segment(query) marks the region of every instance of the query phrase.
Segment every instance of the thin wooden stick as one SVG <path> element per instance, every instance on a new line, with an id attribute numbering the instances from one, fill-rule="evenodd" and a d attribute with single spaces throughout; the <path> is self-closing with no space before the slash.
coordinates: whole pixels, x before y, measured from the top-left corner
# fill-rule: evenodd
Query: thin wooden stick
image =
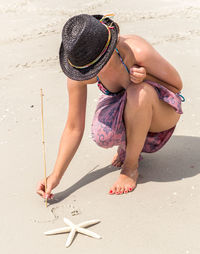
<path id="1" fill-rule="evenodd" d="M 43 153 L 44 169 L 45 185 L 45 195 L 46 193 L 47 185 L 46 170 L 46 163 L 45 148 L 44 133 L 44 126 L 43 111 L 43 97 L 44 95 L 42 89 L 40 89 L 41 93 L 41 108 L 42 124 L 42 139 L 43 149 Z M 45 207 L 47 207 L 47 197 L 45 197 Z"/>

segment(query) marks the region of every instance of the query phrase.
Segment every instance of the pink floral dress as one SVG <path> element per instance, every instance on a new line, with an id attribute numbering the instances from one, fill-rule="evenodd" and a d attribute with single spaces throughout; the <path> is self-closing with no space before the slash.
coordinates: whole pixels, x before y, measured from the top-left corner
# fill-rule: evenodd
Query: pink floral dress
<path id="1" fill-rule="evenodd" d="M 99 89 L 104 93 L 99 99 L 92 124 L 92 137 L 95 142 L 100 146 L 106 148 L 110 148 L 114 146 L 119 146 L 118 149 L 121 161 L 124 161 L 125 157 L 126 145 L 126 134 L 124 121 L 123 116 L 127 95 L 126 90 L 123 90 L 117 93 L 113 93 L 107 90 L 97 77 Z M 168 130 L 162 132 L 156 133 L 148 132 L 142 151 L 142 152 L 151 153 L 155 152 L 162 148 L 173 134 L 175 126 Z M 167 103 L 174 108 L 177 113 L 182 114 L 181 103 L 185 98 L 179 93 L 174 93 L 163 86 L 157 83 L 149 81 L 144 81 L 154 87 L 158 95 L 159 99 Z M 118 50 L 116 49 L 119 56 L 127 71 L 129 71 L 120 55 Z"/>

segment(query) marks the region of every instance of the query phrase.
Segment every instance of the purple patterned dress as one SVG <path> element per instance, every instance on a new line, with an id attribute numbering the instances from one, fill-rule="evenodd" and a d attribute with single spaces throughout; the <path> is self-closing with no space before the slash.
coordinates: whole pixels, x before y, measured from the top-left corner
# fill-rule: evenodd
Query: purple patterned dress
<path id="1" fill-rule="evenodd" d="M 104 94 L 100 98 L 97 106 L 92 124 L 92 137 L 95 142 L 100 146 L 105 148 L 109 148 L 115 146 L 119 146 L 118 150 L 121 162 L 123 162 L 125 158 L 126 142 L 126 134 L 123 116 L 127 95 L 126 90 L 123 90 L 117 93 L 113 93 L 107 90 L 100 81 L 97 76 L 98 86 Z M 174 131 L 175 126 L 168 130 L 162 132 L 156 133 L 148 132 L 144 146 L 141 152 L 151 153 L 155 152 L 162 148 L 172 135 Z M 178 93 L 176 94 L 159 84 L 154 82 L 148 81 L 144 81 L 154 87 L 157 93 L 160 100 L 162 100 L 172 106 L 177 113 L 182 114 L 181 104 L 183 96 Z M 117 49 L 116 50 L 123 64 L 125 65 Z M 126 67 L 126 68 L 128 72 L 128 68 Z"/>

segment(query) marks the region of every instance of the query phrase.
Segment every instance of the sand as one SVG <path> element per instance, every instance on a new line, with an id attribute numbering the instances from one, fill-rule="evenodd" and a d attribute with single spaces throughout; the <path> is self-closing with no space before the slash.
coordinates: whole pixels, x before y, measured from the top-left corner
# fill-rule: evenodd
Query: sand
<path id="1" fill-rule="evenodd" d="M 196 254 L 200 253 L 199 237 L 200 233 L 200 161 L 199 157 L 200 145 L 200 116 L 199 111 L 200 101 L 199 70 L 200 48 L 200 0 L 153 0 L 139 1 L 99 0 L 95 1 L 33 0 L 0 0 L 0 43 L 1 47 L 0 58 L 0 123 L 1 127 L 0 142 L 1 166 L 0 189 L 1 196 L 0 225 L 1 253 L 12 254 L 61 253 L 92 253 L 183 254 L 187 253 Z M 162 150 L 154 154 L 144 154 L 144 159 L 140 165 L 140 178 L 136 190 L 130 194 L 121 196 L 111 196 L 106 193 L 120 172 L 109 164 L 116 149 L 105 150 L 96 146 L 91 139 L 90 127 L 99 92 L 95 84 L 88 88 L 88 107 L 85 133 L 79 149 L 59 185 L 55 190 L 56 198 L 46 209 L 41 198 L 35 193 L 37 182 L 43 178 L 43 169 L 40 100 L 40 87 L 44 92 L 45 135 L 46 143 L 47 169 L 49 174 L 54 166 L 61 134 L 67 118 L 68 100 L 66 85 L 66 78 L 61 71 L 58 61 L 58 51 L 60 44 L 62 27 L 68 18 L 78 13 L 109 13 L 113 11 L 116 15 L 115 19 L 120 25 L 122 34 L 134 33 L 144 37 L 177 68 L 182 77 L 184 85 L 183 94 L 187 97 L 183 107 L 184 113 L 172 138 Z M 70 248 L 65 250 L 67 235 L 43 236 L 44 231 L 64 226 L 63 219 L 64 215 L 76 223 L 91 219 L 100 219 L 101 223 L 90 228 L 104 238 L 97 240 L 79 234 Z"/>

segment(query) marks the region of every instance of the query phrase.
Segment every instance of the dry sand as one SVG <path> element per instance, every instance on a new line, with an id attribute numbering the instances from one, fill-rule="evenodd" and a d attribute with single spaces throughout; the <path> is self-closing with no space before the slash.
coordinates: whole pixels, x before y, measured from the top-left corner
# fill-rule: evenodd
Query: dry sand
<path id="1" fill-rule="evenodd" d="M 200 0 L 149 0 L 143 1 L 99 0 L 95 1 L 67 0 L 43 0 L 0 0 L 0 7 L 0 65 L 0 123 L 1 127 L 0 142 L 1 166 L 0 189 L 1 196 L 0 225 L 1 252 L 6 254 L 17 253 L 23 254 L 54 253 L 89 253 L 186 254 L 200 254 L 199 236 L 200 232 L 200 118 L 199 110 L 200 102 L 199 70 L 200 50 Z M 162 150 L 152 155 L 145 154 L 140 166 L 140 179 L 136 190 L 130 194 L 121 196 L 111 196 L 106 193 L 120 172 L 109 165 L 115 149 L 105 150 L 98 147 L 91 141 L 90 126 L 99 92 L 95 85 L 89 87 L 86 130 L 80 147 L 61 183 L 55 190 L 57 194 L 53 203 L 46 210 L 42 200 L 35 194 L 36 184 L 43 176 L 40 105 L 40 87 L 44 90 L 45 132 L 48 174 L 52 170 L 56 158 L 60 136 L 64 127 L 67 115 L 68 101 L 66 86 L 66 78 L 59 68 L 58 57 L 62 26 L 69 17 L 81 13 L 108 13 L 114 12 L 121 28 L 121 34 L 134 33 L 142 36 L 150 42 L 179 70 L 184 82 L 183 94 L 187 97 L 183 107 L 184 113 L 178 125 L 174 136 Z M 96 240 L 79 234 L 68 250 L 64 247 L 67 235 L 45 237 L 43 232 L 53 228 L 62 227 L 64 215 L 76 223 L 89 219 L 98 218 L 103 222 L 90 228 L 92 230 L 103 236 L 103 240 Z"/>

